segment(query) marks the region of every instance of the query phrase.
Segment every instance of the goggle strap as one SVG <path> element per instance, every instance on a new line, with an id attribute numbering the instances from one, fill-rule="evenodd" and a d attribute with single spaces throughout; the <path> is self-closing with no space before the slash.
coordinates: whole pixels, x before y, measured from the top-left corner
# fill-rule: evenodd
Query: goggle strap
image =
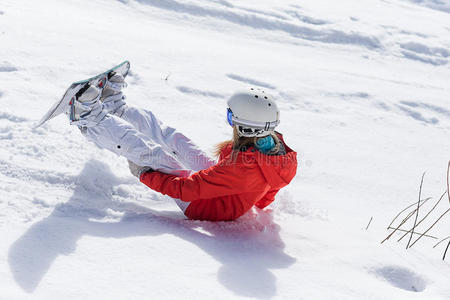
<path id="1" fill-rule="evenodd" d="M 266 123 L 261 122 L 257 122 L 239 119 L 238 119 L 233 116 L 232 119 L 233 124 L 251 127 L 252 128 L 267 130 L 274 129 L 280 122 L 279 120 L 271 122 L 264 122 Z"/>

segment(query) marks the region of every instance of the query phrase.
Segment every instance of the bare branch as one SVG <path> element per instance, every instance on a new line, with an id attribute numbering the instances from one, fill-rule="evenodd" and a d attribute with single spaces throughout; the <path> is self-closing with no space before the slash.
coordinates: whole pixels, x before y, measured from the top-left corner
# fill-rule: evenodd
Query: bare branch
<path id="1" fill-rule="evenodd" d="M 395 228 L 393 232 L 388 235 L 381 243 L 381 244 L 385 242 L 387 240 L 405 223 L 406 223 L 407 220 L 415 213 L 417 209 L 415 209 L 415 210 L 409 213 L 406 218 L 404 218 L 400 224 Z M 388 230 L 390 227 L 389 225 Z"/>
<path id="2" fill-rule="evenodd" d="M 436 203 L 430 211 L 419 221 L 415 227 L 417 227 L 430 215 L 440 202 L 446 194 L 447 192 L 448 191 L 444 192 Z M 409 233 L 415 228 L 413 227 L 402 236 L 398 241 L 399 242 Z"/>
<path id="3" fill-rule="evenodd" d="M 395 221 L 403 212 L 412 207 L 418 204 L 418 202 L 416 202 L 412 204 L 407 207 L 397 214 L 396 216 L 391 222 L 388 226 L 388 230 L 390 228 Z M 427 202 L 429 200 L 433 198 L 431 197 L 427 197 L 429 198 L 424 199 L 420 205 L 421 206 Z"/>
<path id="4" fill-rule="evenodd" d="M 432 225 L 418 238 L 414 241 L 409 248 L 411 248 L 417 241 L 421 239 L 421 237 L 433 228 L 435 224 L 449 212 L 450 212 L 450 208 L 446 210 Z"/>
<path id="5" fill-rule="evenodd" d="M 432 247 L 435 248 L 440 244 L 445 241 L 445 240 L 450 239 L 450 236 L 449 236 L 445 238 L 440 241 L 435 245 Z"/>
<path id="6" fill-rule="evenodd" d="M 448 250 L 450 245 L 450 240 L 449 243 L 448 243 L 445 251 L 443 256 L 443 260 L 445 260 L 446 254 Z"/>
<path id="7" fill-rule="evenodd" d="M 366 228 L 367 231 L 372 221 L 373 217 L 371 217 L 369 222 Z"/>
<path id="8" fill-rule="evenodd" d="M 450 162 L 449 160 L 447 171 L 447 193 L 449 202 L 450 204 L 450 185 L 449 181 L 450 183 L 449 179 L 450 175 L 449 176 L 450 172 Z"/>
<path id="9" fill-rule="evenodd" d="M 409 239 L 407 244 L 406 249 L 408 249 L 414 233 L 414 229 L 416 228 L 417 220 L 418 218 L 420 205 L 422 189 L 425 173 L 425 171 L 422 176 L 420 186 L 418 200 L 418 206 L 416 210 L 416 214 L 413 227 L 412 226 L 411 232 L 410 239 Z"/>
<path id="10" fill-rule="evenodd" d="M 406 233 L 410 233 L 410 230 L 406 231 L 408 230 L 398 229 L 397 230 L 397 231 L 406 232 Z M 423 236 L 428 237 L 433 239 L 437 239 L 439 238 L 429 235 L 425 235 Z M 421 235 L 421 233 L 415 232 L 414 233 L 414 234 Z M 396 228 L 393 227 L 389 227 L 391 228 L 387 228 L 392 230 Z"/>

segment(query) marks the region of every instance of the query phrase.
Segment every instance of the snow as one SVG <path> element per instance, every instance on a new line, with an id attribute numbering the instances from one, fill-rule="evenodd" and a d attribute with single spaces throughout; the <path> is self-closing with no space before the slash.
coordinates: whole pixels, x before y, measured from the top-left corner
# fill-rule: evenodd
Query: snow
<path id="1" fill-rule="evenodd" d="M 398 212 L 417 200 L 421 175 L 426 171 L 422 195 L 436 200 L 444 192 L 449 150 L 450 113 L 449 98 L 450 33 L 449 2 L 428 0 L 256 1 L 217 0 L 23 1 L 3 0 L 0 4 L 0 230 L 0 299 L 249 299 L 450 299 L 449 257 L 443 262 L 444 243 L 433 249 L 436 240 L 423 239 L 406 251 L 407 238 L 398 243 L 399 234 L 380 245 L 389 232 L 385 229 Z M 34 130 L 33 126 L 71 82 L 92 76 L 126 59 L 132 61 L 126 95 L 129 103 L 152 110 L 162 121 L 180 129 L 208 152 L 215 144 L 230 137 L 230 129 L 225 120 L 225 100 L 234 90 L 251 85 L 262 87 L 277 97 L 281 112 L 280 130 L 299 157 L 298 177 L 277 196 L 276 202 L 264 211 L 253 210 L 236 221 L 213 223 L 186 220 L 171 199 L 148 190 L 129 173 L 125 159 L 89 144 L 63 115 Z M 450 235 L 448 215 L 428 233 L 441 239 Z M 433 221 L 449 207 L 445 198 L 432 215 Z"/>

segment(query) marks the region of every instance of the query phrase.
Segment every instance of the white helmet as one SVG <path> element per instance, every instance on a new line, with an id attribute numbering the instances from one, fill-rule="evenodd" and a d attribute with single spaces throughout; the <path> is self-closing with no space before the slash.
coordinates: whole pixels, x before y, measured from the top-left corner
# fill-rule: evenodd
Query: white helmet
<path id="1" fill-rule="evenodd" d="M 245 137 L 265 136 L 269 135 L 280 122 L 279 117 L 280 112 L 272 96 L 257 88 L 249 88 L 251 89 L 237 91 L 231 96 L 227 102 L 228 106 L 227 113 L 228 123 L 232 126 L 237 125 L 238 135 Z"/>

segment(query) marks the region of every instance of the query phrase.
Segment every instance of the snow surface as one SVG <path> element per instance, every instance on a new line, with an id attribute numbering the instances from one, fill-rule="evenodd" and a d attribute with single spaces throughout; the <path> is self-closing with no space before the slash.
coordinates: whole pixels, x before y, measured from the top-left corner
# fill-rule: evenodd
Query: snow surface
<path id="1" fill-rule="evenodd" d="M 427 238 L 405 251 L 406 241 L 379 243 L 390 232 L 385 229 L 397 212 L 417 200 L 421 173 L 427 170 L 422 195 L 437 197 L 445 191 L 446 164 L 450 158 L 450 87 L 450 2 L 445 0 L 344 0 L 338 1 L 198 0 L 42 1 L 1 0 L 0 5 L 0 237 L 0 299 L 426 299 L 450 299 L 450 257 L 442 261 L 445 244 L 432 248 L 436 241 Z M 129 174 L 125 160 L 86 142 L 77 129 L 69 126 L 65 116 L 59 116 L 38 129 L 31 128 L 71 82 L 89 77 L 128 58 L 132 65 L 127 94 L 129 103 L 154 111 L 164 122 L 177 127 L 208 151 L 216 143 L 230 137 L 230 129 L 225 120 L 225 99 L 236 89 L 251 85 L 265 88 L 278 98 L 282 119 L 279 127 L 289 145 L 299 153 L 298 177 L 277 196 L 276 202 L 264 211 L 252 211 L 234 222 L 211 223 L 186 220 L 169 198 L 150 191 Z M 450 235 L 449 216 L 428 233 L 441 238 Z M 449 207 L 445 198 L 433 218 Z"/>

